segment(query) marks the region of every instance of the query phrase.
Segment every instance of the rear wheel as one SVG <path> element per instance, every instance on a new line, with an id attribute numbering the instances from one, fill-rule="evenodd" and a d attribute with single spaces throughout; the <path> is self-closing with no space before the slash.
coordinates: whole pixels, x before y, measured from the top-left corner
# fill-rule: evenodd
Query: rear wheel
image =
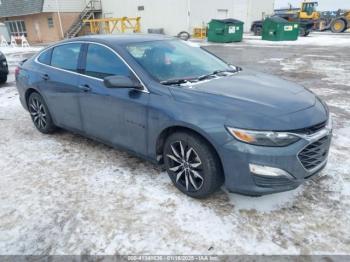
<path id="1" fill-rule="evenodd" d="M 175 186 L 181 191 L 187 195 L 196 198 L 202 198 L 207 196 L 218 190 L 223 183 L 223 174 L 219 159 L 210 145 L 202 138 L 194 134 L 183 132 L 179 132 L 171 135 L 166 141 L 163 154 L 164 154 L 164 163 L 169 176 Z"/>
<path id="2" fill-rule="evenodd" d="M 333 21 L 331 25 L 331 31 L 334 33 L 340 33 L 344 31 L 345 31 L 346 27 L 346 22 L 342 19 L 337 19 Z"/>
<path id="3" fill-rule="evenodd" d="M 28 103 L 28 108 L 33 122 L 36 128 L 41 132 L 45 134 L 48 134 L 53 132 L 57 129 L 56 128 L 53 122 L 47 106 L 41 95 L 35 92 L 29 96 Z"/>
<path id="4" fill-rule="evenodd" d="M 180 31 L 182 32 L 178 33 L 177 37 L 181 39 L 181 40 L 185 40 L 186 41 L 191 37 L 190 34 L 186 31 Z"/>
<path id="5" fill-rule="evenodd" d="M 262 28 L 258 26 L 254 27 L 254 35 L 257 36 L 261 36 L 262 34 Z"/>
<path id="6" fill-rule="evenodd" d="M 299 29 L 299 36 L 301 36 L 305 37 L 309 35 L 310 33 L 310 31 L 305 28 L 301 27 Z"/>

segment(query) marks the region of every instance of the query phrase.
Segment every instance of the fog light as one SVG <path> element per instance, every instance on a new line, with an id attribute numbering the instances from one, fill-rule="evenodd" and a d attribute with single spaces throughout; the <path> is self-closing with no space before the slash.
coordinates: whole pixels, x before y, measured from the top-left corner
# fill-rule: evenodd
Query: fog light
<path id="1" fill-rule="evenodd" d="M 286 177 L 290 179 L 295 179 L 294 177 L 287 172 L 283 170 L 278 168 L 260 165 L 253 164 L 249 164 L 250 172 L 257 175 L 273 177 Z"/>

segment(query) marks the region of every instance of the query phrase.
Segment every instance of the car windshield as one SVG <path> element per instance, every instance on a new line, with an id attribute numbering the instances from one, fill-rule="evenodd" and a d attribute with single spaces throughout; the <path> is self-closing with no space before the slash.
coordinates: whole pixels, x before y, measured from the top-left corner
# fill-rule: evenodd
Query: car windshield
<path id="1" fill-rule="evenodd" d="M 162 41 L 154 41 L 130 44 L 126 47 L 128 51 L 147 72 L 153 77 L 160 82 L 170 82 L 173 80 L 189 80 L 194 79 L 217 72 L 228 71 L 232 71 L 232 67 L 213 55 L 200 48 L 179 40 L 164 40 Z"/>

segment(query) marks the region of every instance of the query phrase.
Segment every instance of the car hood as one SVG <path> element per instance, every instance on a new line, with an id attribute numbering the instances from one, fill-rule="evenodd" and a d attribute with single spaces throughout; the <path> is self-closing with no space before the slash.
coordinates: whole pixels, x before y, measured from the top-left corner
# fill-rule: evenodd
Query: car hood
<path id="1" fill-rule="evenodd" d="M 274 76 L 249 70 L 245 70 L 233 75 L 196 83 L 188 86 L 184 86 L 180 89 L 172 88 L 175 99 L 199 104 L 207 108 L 210 107 L 221 113 L 225 114 L 229 120 L 233 119 L 240 122 L 235 126 L 248 127 L 254 127 L 258 128 L 256 120 L 260 120 L 259 128 L 271 127 L 273 121 L 276 129 L 286 128 L 289 129 L 303 127 L 311 125 L 315 122 L 324 121 L 326 114 L 323 106 L 313 93 L 299 85 L 279 78 Z M 302 118 L 306 111 L 315 113 L 317 117 L 311 117 L 312 121 L 306 123 L 302 121 L 294 124 L 292 123 L 285 125 L 292 119 L 290 117 Z M 320 115 L 316 113 L 320 111 Z"/>
<path id="2" fill-rule="evenodd" d="M 197 90 L 206 93 L 228 97 L 234 100 L 239 101 L 258 106 L 258 108 L 263 110 L 262 112 L 273 116 L 295 112 L 313 106 L 315 103 L 315 95 L 300 85 L 266 74 L 250 71 L 243 71 L 239 73 L 228 77 L 224 77 L 205 82 L 199 83 L 193 87 Z"/>

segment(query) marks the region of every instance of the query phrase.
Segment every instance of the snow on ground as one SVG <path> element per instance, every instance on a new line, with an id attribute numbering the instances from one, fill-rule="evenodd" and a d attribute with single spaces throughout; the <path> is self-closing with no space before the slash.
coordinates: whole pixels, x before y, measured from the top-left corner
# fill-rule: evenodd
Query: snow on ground
<path id="1" fill-rule="evenodd" d="M 349 54 L 341 59 L 338 53 L 316 51 L 308 47 L 295 54 L 287 54 L 283 57 L 277 57 L 267 49 L 261 52 L 266 59 L 258 59 L 265 69 L 295 80 L 309 87 L 329 103 L 334 121 L 335 128 L 329 163 L 324 171 L 294 191 L 256 198 L 227 193 L 224 188 L 210 198 L 203 200 L 190 199 L 176 190 L 167 175 L 156 166 L 121 151 L 116 150 L 77 135 L 62 131 L 52 135 L 43 135 L 35 130 L 28 114 L 20 105 L 12 76 L 10 82 L 0 88 L 0 254 L 198 254 L 350 254 L 350 241 L 348 233 L 350 229 L 350 138 L 349 85 L 350 77 Z M 16 63 L 29 54 L 22 53 L 10 54 L 9 62 L 12 74 Z M 329 70 L 341 64 L 344 71 L 334 78 Z M 237 51 L 233 48 L 225 46 L 219 50 L 238 56 L 242 50 Z M 248 53 L 255 51 L 244 49 Z"/>
<path id="2" fill-rule="evenodd" d="M 36 52 L 40 51 L 43 47 L 42 46 L 26 47 L 13 47 L 10 46 L 6 47 L 0 47 L 0 51 L 5 54 L 15 54 L 31 52 Z"/>
<path id="3" fill-rule="evenodd" d="M 228 43 L 223 46 L 243 46 L 247 45 L 256 46 L 266 46 L 264 47 L 273 46 L 280 46 L 284 47 L 293 46 L 310 46 L 329 47 L 333 46 L 350 47 L 350 33 L 336 34 L 329 34 L 312 32 L 308 37 L 299 37 L 297 41 L 269 41 L 261 40 L 261 36 L 255 36 L 250 33 L 245 33 L 243 36 L 243 41 L 238 43 Z M 211 43 L 204 40 L 201 44 L 205 46 L 208 45 L 214 45 L 217 43 Z"/>

